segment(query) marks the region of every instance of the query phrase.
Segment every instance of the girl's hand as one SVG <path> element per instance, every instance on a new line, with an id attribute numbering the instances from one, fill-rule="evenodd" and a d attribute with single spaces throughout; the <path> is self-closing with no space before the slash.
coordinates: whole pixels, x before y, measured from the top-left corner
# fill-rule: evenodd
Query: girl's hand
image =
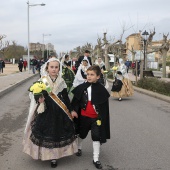
<path id="1" fill-rule="evenodd" d="M 43 103 L 45 99 L 44 96 L 41 96 L 39 99 L 39 103 Z"/>
<path id="2" fill-rule="evenodd" d="M 78 118 L 78 114 L 74 111 L 72 111 L 71 114 L 74 119 L 74 117 Z"/>

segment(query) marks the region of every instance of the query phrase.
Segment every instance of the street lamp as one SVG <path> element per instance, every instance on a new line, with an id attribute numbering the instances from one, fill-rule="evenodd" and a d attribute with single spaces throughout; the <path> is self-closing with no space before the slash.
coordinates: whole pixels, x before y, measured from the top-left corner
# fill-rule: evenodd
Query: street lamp
<path id="1" fill-rule="evenodd" d="M 43 46 L 42 50 L 43 48 L 42 55 L 43 60 L 44 58 L 44 45 L 45 47 L 44 42 L 44 37 L 47 36 L 51 36 L 51 34 L 43 34 L 43 44 L 42 44 Z M 48 54 L 48 51 L 47 52 Z"/>
<path id="2" fill-rule="evenodd" d="M 146 47 L 147 43 L 147 37 L 149 34 L 146 30 L 141 34 L 143 35 L 144 47 L 144 69 L 147 70 L 147 61 L 146 63 L 147 59 L 147 52 L 146 54 L 147 48 L 146 49 L 147 45 Z"/>
<path id="3" fill-rule="evenodd" d="M 28 0 L 27 5 L 27 7 L 28 11 L 27 9 L 28 15 L 28 71 L 30 74 L 30 51 L 29 47 L 30 41 L 30 36 L 29 23 L 29 8 L 33 6 L 45 6 L 45 4 L 41 3 L 43 4 L 30 4 Z"/>

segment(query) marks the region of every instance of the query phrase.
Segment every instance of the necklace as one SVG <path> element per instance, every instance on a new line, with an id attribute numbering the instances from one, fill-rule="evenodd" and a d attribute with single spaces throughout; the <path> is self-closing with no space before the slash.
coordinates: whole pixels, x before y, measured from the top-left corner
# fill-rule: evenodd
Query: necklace
<path id="1" fill-rule="evenodd" d="M 53 83 L 55 83 L 55 82 L 57 78 L 57 77 L 54 79 L 53 79 L 49 76 Z"/>

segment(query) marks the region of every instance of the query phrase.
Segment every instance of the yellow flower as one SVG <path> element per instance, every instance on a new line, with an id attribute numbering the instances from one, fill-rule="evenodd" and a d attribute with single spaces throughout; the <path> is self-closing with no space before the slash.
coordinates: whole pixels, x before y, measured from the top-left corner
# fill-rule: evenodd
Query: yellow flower
<path id="1" fill-rule="evenodd" d="M 98 120 L 96 121 L 98 126 L 101 126 L 101 120 Z"/>
<path id="2" fill-rule="evenodd" d="M 46 90 L 46 85 L 42 82 L 39 81 L 35 83 L 30 87 L 30 91 L 34 93 L 32 94 L 38 94 L 42 92 L 42 90 Z"/>
<path id="3" fill-rule="evenodd" d="M 102 72 L 105 73 L 105 74 L 109 72 L 106 70 Z"/>
<path id="4" fill-rule="evenodd" d="M 115 66 L 111 69 L 116 70 L 117 70 L 118 67 Z"/>

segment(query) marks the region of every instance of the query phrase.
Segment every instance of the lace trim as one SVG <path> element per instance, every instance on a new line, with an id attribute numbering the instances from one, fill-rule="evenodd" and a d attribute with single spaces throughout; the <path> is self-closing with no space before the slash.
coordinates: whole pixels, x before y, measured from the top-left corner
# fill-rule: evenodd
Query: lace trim
<path id="1" fill-rule="evenodd" d="M 64 147 L 71 144 L 76 138 L 74 134 L 70 139 L 69 139 L 62 141 L 58 142 L 50 141 L 46 141 L 44 138 L 40 139 L 36 138 L 36 136 L 32 133 L 30 137 L 30 140 L 36 145 L 42 147 L 48 148 L 50 149 L 55 148 L 59 148 Z"/>
<path id="2" fill-rule="evenodd" d="M 46 77 L 47 80 L 50 85 L 51 88 L 53 93 L 57 95 L 57 94 L 63 90 L 65 88 L 67 88 L 67 86 L 63 78 L 59 77 L 58 77 L 54 83 L 52 81 L 50 77 L 49 76 L 49 75 L 43 77 Z M 42 77 L 40 80 L 42 81 Z"/>

